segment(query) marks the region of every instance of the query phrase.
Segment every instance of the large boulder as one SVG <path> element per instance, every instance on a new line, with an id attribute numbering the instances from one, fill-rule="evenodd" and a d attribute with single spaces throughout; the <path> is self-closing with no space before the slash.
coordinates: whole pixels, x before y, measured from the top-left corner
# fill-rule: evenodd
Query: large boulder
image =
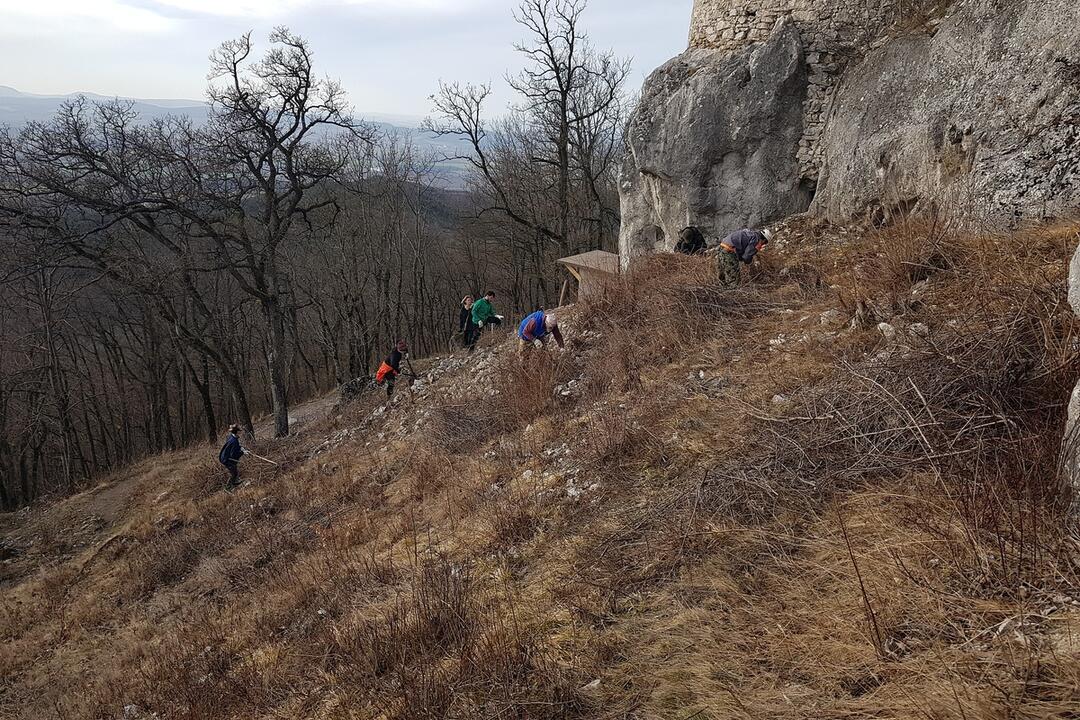
<path id="1" fill-rule="evenodd" d="M 803 103 L 808 87 L 806 66 L 798 32 L 789 17 L 778 22 L 768 41 L 731 54 L 722 51 L 691 49 L 655 71 L 647 81 L 628 129 L 629 151 L 621 171 L 622 226 L 621 247 L 624 256 L 673 247 L 679 231 L 690 224 L 700 226 L 707 235 L 717 236 L 742 227 L 754 226 L 807 210 L 812 195 L 800 182 L 797 156 L 802 132 Z"/>
<path id="2" fill-rule="evenodd" d="M 1073 0 L 956 0 L 938 23 L 895 33 L 860 62 L 849 64 L 836 93 L 823 136 L 824 166 L 813 211 L 839 223 L 868 212 L 889 214 L 892 209 L 937 208 L 956 216 L 1008 225 L 1022 219 L 1065 215 L 1080 207 L 1080 22 L 1080 4 Z"/>
<path id="3" fill-rule="evenodd" d="M 1073 493 L 1073 509 L 1074 517 L 1080 517 L 1080 382 L 1073 391 L 1068 408 L 1063 466 L 1067 482 L 1071 485 Z M 1078 247 L 1071 262 L 1068 295 L 1068 299 L 1074 311 L 1080 316 L 1080 247 Z"/>

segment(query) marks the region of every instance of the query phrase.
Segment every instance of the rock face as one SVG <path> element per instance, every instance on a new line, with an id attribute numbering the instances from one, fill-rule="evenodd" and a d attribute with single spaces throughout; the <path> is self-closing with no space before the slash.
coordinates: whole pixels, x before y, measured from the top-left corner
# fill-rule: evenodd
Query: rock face
<path id="1" fill-rule="evenodd" d="M 1080 519 L 1080 383 L 1078 383 L 1072 394 L 1068 408 L 1063 465 L 1066 479 L 1072 486 L 1074 495 L 1072 507 L 1074 518 Z M 1068 298 L 1074 311 L 1080 316 L 1080 248 L 1078 248 L 1071 262 Z"/>
<path id="2" fill-rule="evenodd" d="M 639 106 L 631 119 L 628 134 L 629 152 L 622 169 L 621 186 L 623 215 L 622 248 L 624 254 L 673 247 L 679 231 L 688 225 L 700 225 L 707 236 L 803 212 L 809 205 L 812 196 L 800 182 L 797 156 L 802 130 L 802 107 L 808 84 L 804 57 L 796 28 L 790 19 L 781 19 L 767 42 L 731 53 L 693 48 L 655 71 L 645 85 Z"/>
<path id="3" fill-rule="evenodd" d="M 1022 219 L 1064 215 L 1080 206 L 1080 17 L 1080 5 L 1073 0 L 968 0 L 955 3 L 935 27 L 901 32 L 847 70 L 836 91 L 822 140 L 824 165 L 813 212 L 839 223 L 868 211 L 888 213 L 892 207 L 908 210 L 917 206 L 937 206 L 956 216 L 1009 225 Z"/>
<path id="4" fill-rule="evenodd" d="M 622 173 L 624 253 L 674 245 L 673 233 L 690 223 L 718 235 L 744 225 L 756 225 L 806 209 L 837 223 L 865 216 L 885 220 L 894 210 L 937 209 L 1002 226 L 1080 210 L 1080 41 L 1080 4 L 1073 0 L 695 0 L 690 50 L 650 76 L 630 127 L 630 151 Z"/>
<path id="5" fill-rule="evenodd" d="M 690 32 L 690 47 L 735 52 L 751 43 L 767 41 L 778 19 L 789 17 L 795 22 L 806 56 L 810 83 L 804 104 L 803 131 L 799 152 L 800 172 L 807 182 L 816 182 L 822 162 L 821 134 L 836 84 L 849 62 L 861 55 L 860 48 L 867 48 L 897 22 L 938 0 L 695 0 Z"/>

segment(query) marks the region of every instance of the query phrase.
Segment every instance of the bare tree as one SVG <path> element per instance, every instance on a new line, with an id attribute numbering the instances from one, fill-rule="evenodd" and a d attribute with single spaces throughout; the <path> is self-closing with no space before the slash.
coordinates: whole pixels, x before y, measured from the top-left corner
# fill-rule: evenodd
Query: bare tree
<path id="1" fill-rule="evenodd" d="M 174 260 L 179 279 L 193 298 L 199 297 L 191 274 L 195 263 L 208 263 L 229 274 L 239 289 L 260 304 L 267 333 L 265 348 L 276 435 L 288 434 L 289 325 L 295 299 L 285 260 L 296 221 L 336 203 L 325 195 L 312 199 L 314 189 L 332 181 L 346 165 L 355 144 L 345 139 L 368 138 L 371 130 L 351 117 L 339 84 L 314 77 L 311 52 L 305 41 L 280 27 L 271 34 L 272 47 L 261 60 L 252 61 L 253 46 L 250 35 L 223 44 L 211 57 L 210 118 L 206 128 L 194 128 L 184 120 L 164 120 L 139 128 L 129 104 L 116 103 L 87 110 L 81 102 L 70 105 L 54 124 L 29 127 L 5 154 L 9 165 L 38 186 L 20 194 L 40 210 L 43 192 L 53 197 L 48 216 L 64 229 L 59 234 L 89 260 L 118 276 L 134 271 L 130 257 L 118 257 L 100 243 L 91 250 L 84 239 L 118 226 L 153 242 Z M 161 307 L 186 342 L 200 345 L 198 334 L 186 331 L 174 306 Z M 230 365 L 224 354 L 204 345 L 198 349 L 215 357 L 225 368 Z M 205 319 L 214 317 L 213 309 L 195 303 Z M 79 209 L 77 228 L 70 221 L 74 206 Z"/>
<path id="2" fill-rule="evenodd" d="M 629 73 L 630 62 L 593 49 L 581 25 L 586 0 L 524 0 L 515 13 L 515 20 L 530 33 L 528 39 L 515 47 L 527 60 L 520 74 L 506 78 L 520 98 L 509 118 L 492 124 L 485 120 L 485 104 L 491 96 L 491 86 L 441 82 L 433 101 L 434 116 L 425 126 L 436 133 L 464 138 L 472 149 L 466 159 L 474 170 L 476 189 L 487 201 L 480 213 L 498 212 L 525 232 L 515 235 L 522 251 L 534 260 L 533 270 L 541 282 L 541 294 L 547 296 L 546 282 L 552 257 L 601 246 L 613 241 L 618 218 L 614 188 L 616 161 L 626 107 L 624 85 Z"/>
<path id="3" fill-rule="evenodd" d="M 287 367 L 288 325 L 294 300 L 289 275 L 281 263 L 283 248 L 297 219 L 335 203 L 331 197 L 308 201 L 312 190 L 336 177 L 347 165 L 352 144 L 323 134 L 332 131 L 343 132 L 355 138 L 371 132 L 352 118 L 339 83 L 314 78 L 310 48 L 305 41 L 281 27 L 269 37 L 274 46 L 259 62 L 248 62 L 253 50 L 250 35 L 225 43 L 212 55 L 211 86 L 211 122 L 207 133 L 210 150 L 220 159 L 213 189 L 204 182 L 204 199 L 216 206 L 222 223 L 207 223 L 205 229 L 219 246 L 230 272 L 243 290 L 259 300 L 269 332 L 267 352 L 276 435 L 288 435 Z"/>

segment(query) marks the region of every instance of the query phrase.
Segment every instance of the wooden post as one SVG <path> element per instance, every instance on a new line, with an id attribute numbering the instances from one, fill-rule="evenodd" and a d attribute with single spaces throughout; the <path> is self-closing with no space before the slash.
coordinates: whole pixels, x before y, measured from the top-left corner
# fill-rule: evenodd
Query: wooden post
<path id="1" fill-rule="evenodd" d="M 570 280 L 565 280 L 562 287 L 559 298 L 559 302 L 558 307 L 563 307 L 565 303 L 565 299 L 568 289 L 569 284 Z"/>

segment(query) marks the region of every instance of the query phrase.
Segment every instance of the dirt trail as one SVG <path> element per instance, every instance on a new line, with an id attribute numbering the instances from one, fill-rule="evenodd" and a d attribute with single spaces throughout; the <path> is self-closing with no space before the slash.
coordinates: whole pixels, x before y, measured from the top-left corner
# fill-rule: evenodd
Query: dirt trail
<path id="1" fill-rule="evenodd" d="M 105 538 L 115 533 L 118 525 L 127 517 L 129 508 L 143 495 L 154 491 L 168 474 L 168 470 L 178 459 L 176 452 L 152 457 L 107 477 L 97 485 L 81 493 L 54 503 L 43 503 L 12 513 L 0 513 L 0 537 L 15 553 L 0 564 L 0 587 L 25 576 L 41 565 L 42 561 L 59 562 L 91 549 Z"/>
<path id="2" fill-rule="evenodd" d="M 294 435 L 303 432 L 310 423 L 326 417 L 338 401 L 339 395 L 336 391 L 321 397 L 297 404 L 290 408 L 289 416 L 290 434 Z M 256 437 L 261 440 L 273 437 L 274 425 L 272 415 L 255 421 Z"/>
<path id="3" fill-rule="evenodd" d="M 25 577 L 41 566 L 43 561 L 58 562 L 75 557 L 81 553 L 91 554 L 104 542 L 118 533 L 132 506 L 142 501 L 148 502 L 170 488 L 169 478 L 179 463 L 189 461 L 193 448 L 150 457 L 105 477 L 88 490 L 56 502 L 45 502 L 12 513 L 0 513 L 0 540 L 11 556 L 0 559 L 0 588 Z M 326 417 L 337 401 L 337 392 L 295 406 L 289 416 L 292 434 L 302 433 L 311 424 Z M 272 437 L 272 420 L 268 418 L 256 423 L 257 436 L 261 439 Z M 213 448 L 205 446 L 205 452 L 213 452 Z"/>

